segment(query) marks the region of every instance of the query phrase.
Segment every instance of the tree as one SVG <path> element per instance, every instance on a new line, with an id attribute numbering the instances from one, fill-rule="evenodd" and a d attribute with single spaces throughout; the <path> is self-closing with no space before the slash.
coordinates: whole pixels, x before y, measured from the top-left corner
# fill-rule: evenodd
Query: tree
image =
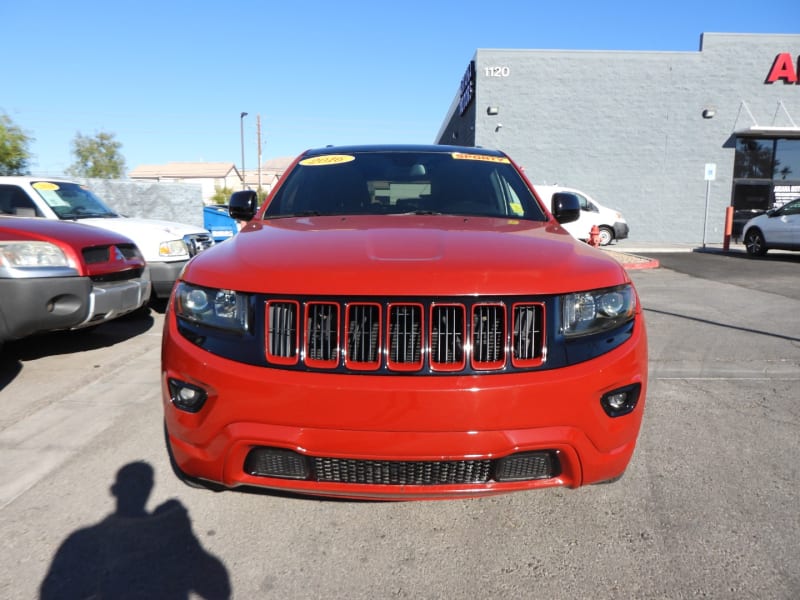
<path id="1" fill-rule="evenodd" d="M 20 175 L 28 173 L 28 164 L 31 156 L 27 146 L 33 140 L 6 115 L 0 113 L 0 175 Z"/>
<path id="2" fill-rule="evenodd" d="M 98 178 L 105 179 L 120 178 L 124 175 L 125 167 L 125 161 L 120 153 L 121 143 L 115 140 L 114 133 L 100 132 L 93 136 L 83 136 L 79 131 L 72 142 L 72 152 L 76 159 L 74 163 L 67 169 L 67 173 L 77 177 Z"/>

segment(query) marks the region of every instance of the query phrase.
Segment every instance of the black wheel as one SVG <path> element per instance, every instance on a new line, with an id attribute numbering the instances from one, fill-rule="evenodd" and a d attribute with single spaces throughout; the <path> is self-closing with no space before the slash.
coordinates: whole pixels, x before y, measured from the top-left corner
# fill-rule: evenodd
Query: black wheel
<path id="1" fill-rule="evenodd" d="M 744 242 L 747 253 L 752 256 L 764 256 L 767 252 L 768 248 L 767 247 L 762 233 L 758 228 L 750 228 L 745 235 Z"/>
<path id="2" fill-rule="evenodd" d="M 165 444 L 167 451 L 171 468 L 175 476 L 182 482 L 189 487 L 196 489 L 201 489 L 219 492 L 225 489 L 222 485 L 189 476 L 179 468 L 175 460 L 169 438 L 165 422 L 163 428 L 164 432 Z"/>
<path id="3" fill-rule="evenodd" d="M 610 244 L 614 239 L 614 234 L 611 228 L 602 225 L 599 229 L 599 242 L 601 246 L 606 246 Z"/>

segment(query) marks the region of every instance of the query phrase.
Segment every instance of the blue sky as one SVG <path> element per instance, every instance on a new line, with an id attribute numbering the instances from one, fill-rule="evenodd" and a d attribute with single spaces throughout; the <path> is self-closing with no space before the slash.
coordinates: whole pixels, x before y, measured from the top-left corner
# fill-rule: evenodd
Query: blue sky
<path id="1" fill-rule="evenodd" d="M 0 109 L 33 138 L 31 169 L 36 174 L 61 174 L 73 161 L 70 145 L 76 134 L 112 133 L 119 142 L 128 170 L 142 164 L 160 164 L 172 161 L 241 161 L 240 112 L 250 113 L 244 118 L 245 167 L 255 168 L 258 151 L 255 116 L 260 115 L 262 160 L 295 155 L 309 147 L 348 143 L 432 143 L 457 92 L 462 73 L 478 48 L 679 51 L 697 51 L 702 32 L 751 33 L 797 33 L 800 28 L 796 0 L 775 0 L 762 4 L 738 0 L 647 2 L 541 2 L 536 0 L 318 1 L 231 0 L 227 2 L 151 0 L 131 2 L 64 0 L 6 1 L 0 5 L 0 46 L 4 64 L 0 78 Z"/>

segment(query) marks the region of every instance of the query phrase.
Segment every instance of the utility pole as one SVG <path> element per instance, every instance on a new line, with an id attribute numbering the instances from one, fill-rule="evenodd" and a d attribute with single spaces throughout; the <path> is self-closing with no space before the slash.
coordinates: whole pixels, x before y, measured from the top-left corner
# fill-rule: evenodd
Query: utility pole
<path id="1" fill-rule="evenodd" d="M 241 153 L 241 161 L 242 171 L 241 175 L 242 179 L 242 189 L 246 189 L 245 164 L 244 137 L 244 130 L 243 126 L 244 118 L 249 114 L 246 112 L 240 112 L 240 131 Z"/>
<path id="2" fill-rule="evenodd" d="M 262 172 L 261 168 L 262 160 L 262 153 L 261 149 L 262 145 L 261 140 L 261 124 L 260 113 L 257 116 L 257 145 L 258 167 L 258 192 L 261 193 L 262 187 Z"/>

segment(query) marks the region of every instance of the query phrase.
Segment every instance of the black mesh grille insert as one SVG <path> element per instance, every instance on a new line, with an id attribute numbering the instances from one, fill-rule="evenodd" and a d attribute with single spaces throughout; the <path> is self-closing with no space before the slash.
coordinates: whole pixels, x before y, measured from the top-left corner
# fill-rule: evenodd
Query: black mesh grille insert
<path id="1" fill-rule="evenodd" d="M 491 460 L 472 460 L 427 462 L 417 461 L 374 461 L 328 458 L 314 458 L 314 464 L 317 481 L 323 481 L 345 483 L 399 485 L 426 485 L 472 483 L 482 483 L 488 481 L 491 469 Z"/>
<path id="2" fill-rule="evenodd" d="M 486 483 L 490 481 L 515 481 L 544 479 L 558 476 L 561 472 L 558 452 L 549 450 L 517 453 L 497 460 L 411 461 L 365 460 L 324 457 L 308 457 L 287 449 L 268 447 L 255 447 L 250 450 L 244 462 L 244 472 L 254 476 L 314 480 L 322 482 L 353 484 L 388 485 L 434 485 Z"/>
<path id="3" fill-rule="evenodd" d="M 531 452 L 514 454 L 499 460 L 497 464 L 495 479 L 499 481 L 515 481 L 551 478 L 560 474 L 560 465 L 556 452 L 544 451 L 542 452 Z"/>

